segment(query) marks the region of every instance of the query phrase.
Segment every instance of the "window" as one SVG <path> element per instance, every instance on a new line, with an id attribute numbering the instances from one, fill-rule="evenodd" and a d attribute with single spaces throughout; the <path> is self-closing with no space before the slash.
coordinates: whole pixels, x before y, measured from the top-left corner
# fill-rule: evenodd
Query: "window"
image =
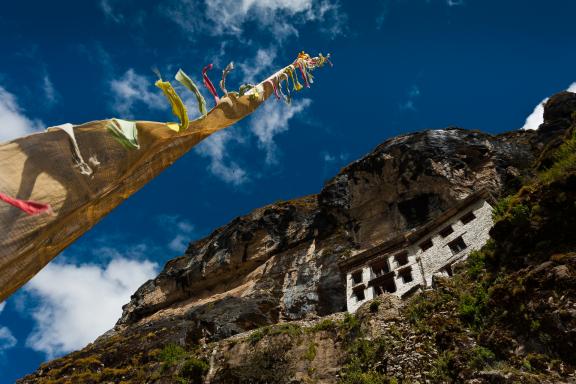
<path id="1" fill-rule="evenodd" d="M 431 239 L 428 239 L 419 245 L 423 252 L 424 251 L 425 251 L 433 246 L 433 243 Z"/>
<path id="2" fill-rule="evenodd" d="M 467 246 L 462 238 L 462 236 L 459 236 L 459 237 L 452 241 L 447 244 L 450 248 L 453 254 L 455 255 L 467 248 Z"/>
<path id="3" fill-rule="evenodd" d="M 448 265 L 443 269 L 449 277 L 452 277 L 453 276 L 453 272 L 452 267 L 451 265 Z"/>
<path id="4" fill-rule="evenodd" d="M 446 237 L 452 233 L 454 232 L 452 226 L 450 225 L 440 231 L 439 233 L 441 237 L 445 238 Z"/>
<path id="5" fill-rule="evenodd" d="M 399 275 L 404 283 L 408 283 L 413 281 L 412 271 L 411 267 L 409 267 L 399 271 Z"/>
<path id="6" fill-rule="evenodd" d="M 392 293 L 396 292 L 396 286 L 393 277 L 389 277 L 391 278 L 386 279 L 380 283 L 374 286 L 374 291 L 375 295 L 381 295 L 384 293 Z"/>
<path id="7" fill-rule="evenodd" d="M 476 217 L 473 212 L 469 212 L 460 219 L 460 221 L 463 223 L 461 224 L 466 224 L 474 220 Z"/>
<path id="8" fill-rule="evenodd" d="M 408 252 L 405 251 L 396 255 L 395 254 L 395 259 L 399 266 L 402 266 L 407 264 L 408 262 Z"/>
<path id="9" fill-rule="evenodd" d="M 358 284 L 362 282 L 362 271 L 358 271 L 353 273 L 352 274 L 352 281 L 354 285 Z"/>
<path id="10" fill-rule="evenodd" d="M 353 293 L 356 298 L 357 302 L 363 301 L 365 298 L 364 287 L 361 288 L 353 290 Z"/>
<path id="11" fill-rule="evenodd" d="M 383 260 L 379 262 L 372 265 L 372 268 L 371 266 L 373 272 L 376 276 L 380 276 L 391 271 L 390 270 L 387 260 Z"/>

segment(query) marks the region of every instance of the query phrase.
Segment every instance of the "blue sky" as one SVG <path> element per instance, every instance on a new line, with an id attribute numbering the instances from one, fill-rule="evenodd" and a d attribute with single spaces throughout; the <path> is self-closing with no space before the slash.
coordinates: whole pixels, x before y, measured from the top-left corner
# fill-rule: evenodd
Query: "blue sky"
<path id="1" fill-rule="evenodd" d="M 35 369 L 44 360 L 80 348 L 113 325 L 130 295 L 146 279 L 154 276 L 168 259 L 181 255 L 189 240 L 198 239 L 237 216 L 268 203 L 314 193 L 344 165 L 366 153 L 387 138 L 407 132 L 453 125 L 495 133 L 521 128 L 530 114 L 532 127 L 542 112 L 534 108 L 547 96 L 567 88 L 576 80 L 573 17 L 576 12 L 576 3 L 568 0 L 369 0 L 165 0 L 23 1 L 5 3 L 0 18 L 0 141 L 62 123 L 78 123 L 111 117 L 172 121 L 168 105 L 154 86 L 152 67 L 158 67 L 166 79 L 173 76 L 180 66 L 199 81 L 202 66 L 214 62 L 213 81 L 230 60 L 238 67 L 228 78 L 229 90 L 248 80 L 256 81 L 291 61 L 299 51 L 333 53 L 334 68 L 319 69 L 313 87 L 300 93 L 291 108 L 271 99 L 255 115 L 210 138 L 140 191 L 69 248 L 20 291 L 0 305 L 0 383 L 9 383 Z"/>

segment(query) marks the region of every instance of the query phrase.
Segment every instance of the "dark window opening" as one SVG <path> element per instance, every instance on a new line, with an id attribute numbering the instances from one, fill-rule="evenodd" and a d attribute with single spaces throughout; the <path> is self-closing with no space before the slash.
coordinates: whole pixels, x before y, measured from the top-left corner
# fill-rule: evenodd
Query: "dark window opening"
<path id="1" fill-rule="evenodd" d="M 448 236 L 449 235 L 454 232 L 452 226 L 450 225 L 448 226 L 439 232 L 440 236 L 442 236 L 444 238 Z"/>
<path id="2" fill-rule="evenodd" d="M 466 224 L 474 220 L 476 217 L 473 212 L 469 212 L 461 218 L 461 220 L 462 224 Z"/>
<path id="3" fill-rule="evenodd" d="M 462 238 L 462 236 L 459 236 L 459 237 L 449 243 L 448 244 L 453 254 L 455 255 L 467 248 L 467 246 Z"/>
<path id="4" fill-rule="evenodd" d="M 389 278 L 379 284 L 374 286 L 374 290 L 376 295 L 381 295 L 384 293 L 392 293 L 396 292 L 396 286 L 393 278 Z"/>
<path id="5" fill-rule="evenodd" d="M 388 264 L 386 260 L 384 260 L 377 263 L 376 263 L 371 267 L 373 272 L 376 276 L 380 276 L 391 271 Z"/>
<path id="6" fill-rule="evenodd" d="M 446 265 L 448 266 L 444 267 L 444 271 L 448 274 L 448 276 L 452 277 L 453 276 L 453 272 L 452 267 L 451 265 Z"/>
<path id="7" fill-rule="evenodd" d="M 364 288 L 360 288 L 362 289 L 357 289 L 353 291 L 354 296 L 355 296 L 357 301 L 362 301 L 365 299 L 365 295 Z"/>
<path id="8" fill-rule="evenodd" d="M 354 285 L 358 284 L 362 282 L 362 271 L 358 271 L 353 273 L 352 274 L 352 280 Z"/>
<path id="9" fill-rule="evenodd" d="M 423 252 L 424 251 L 425 251 L 433 246 L 433 243 L 431 239 L 428 239 L 419 245 Z"/>
<path id="10" fill-rule="evenodd" d="M 402 279 L 403 283 L 408 283 L 413 281 L 412 270 L 410 267 L 407 268 L 399 272 L 399 274 Z"/>
<path id="11" fill-rule="evenodd" d="M 397 262 L 399 266 L 406 265 L 408 262 L 408 252 L 403 252 L 396 255 L 395 254 L 395 259 Z"/>

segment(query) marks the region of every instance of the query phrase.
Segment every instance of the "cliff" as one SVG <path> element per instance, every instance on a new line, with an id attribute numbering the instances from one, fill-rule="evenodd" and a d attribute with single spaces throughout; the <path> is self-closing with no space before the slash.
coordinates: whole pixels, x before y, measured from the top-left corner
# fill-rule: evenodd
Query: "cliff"
<path id="1" fill-rule="evenodd" d="M 564 215 L 574 208 L 574 177 L 572 168 L 551 171 L 559 162 L 557 152 L 571 152 L 562 146 L 572 136 L 576 96 L 572 93 L 561 93 L 547 102 L 544 125 L 537 131 L 518 131 L 494 136 L 480 132 L 453 128 L 412 133 L 387 140 L 366 156 L 342 169 L 318 194 L 270 205 L 238 218 L 189 246 L 185 254 L 168 262 L 159 276 L 140 287 L 126 306 L 116 327 L 82 350 L 44 365 L 35 373 L 22 379 L 20 383 L 69 382 L 143 382 L 280 383 L 333 382 L 366 383 L 444 381 L 504 382 L 511 377 L 522 382 L 553 382 L 572 373 L 574 330 L 573 290 L 574 286 L 573 219 Z M 345 284 L 337 262 L 428 221 L 477 189 L 486 188 L 496 197 L 513 196 L 497 207 L 501 218 L 492 231 L 494 242 L 472 259 L 453 280 L 435 282 L 439 288 L 404 303 L 393 297 L 382 297 L 361 308 L 356 316 L 345 315 Z M 545 329 L 544 342 L 528 342 L 532 328 Z M 527 198 L 530 209 L 523 222 L 518 222 L 517 212 Z M 483 369 L 497 361 L 503 361 L 510 370 Z M 530 319 L 527 328 L 515 327 L 517 316 Z M 516 288 L 523 292 L 522 309 L 517 299 Z M 538 219 L 532 219 L 532 208 L 538 204 Z M 511 195 L 525 183 L 531 183 L 517 195 Z"/>

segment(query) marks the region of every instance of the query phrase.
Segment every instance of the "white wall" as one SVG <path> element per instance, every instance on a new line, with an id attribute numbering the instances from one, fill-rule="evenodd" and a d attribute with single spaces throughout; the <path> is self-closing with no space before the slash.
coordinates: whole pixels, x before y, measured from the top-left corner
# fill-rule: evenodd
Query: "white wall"
<path id="1" fill-rule="evenodd" d="M 365 302 L 374 298 L 372 287 L 368 287 L 368 283 L 371 278 L 371 270 L 368 266 L 361 267 L 362 273 L 362 283 L 367 287 L 364 291 L 365 295 L 365 299 L 359 302 L 354 294 L 353 288 L 354 286 L 352 278 L 352 274 L 358 271 L 360 269 L 356 269 L 348 273 L 346 278 L 347 282 L 347 289 L 346 293 L 347 301 L 347 308 L 349 312 L 354 313 L 358 308 L 361 305 Z"/>
<path id="2" fill-rule="evenodd" d="M 489 238 L 489 231 L 493 225 L 492 216 L 492 208 L 486 201 L 480 201 L 460 213 L 430 234 L 434 246 L 423 252 L 418 245 L 429 237 L 426 237 L 420 240 L 415 244 L 417 257 L 421 259 L 422 266 L 426 277 L 426 286 L 431 287 L 433 274 L 454 261 L 467 258 L 471 251 L 479 249 L 484 245 Z M 455 256 L 447 244 L 454 240 L 460 236 L 461 236 L 468 247 Z M 463 224 L 460 220 L 466 213 L 473 211 L 476 218 L 467 224 Z M 454 232 L 444 238 L 438 234 L 443 229 L 451 224 Z"/>
<path id="3" fill-rule="evenodd" d="M 425 288 L 431 288 L 433 274 L 441 270 L 447 265 L 459 260 L 467 258 L 471 251 L 479 249 L 484 245 L 489 238 L 489 231 L 493 225 L 492 216 L 492 207 L 486 201 L 478 201 L 449 220 L 404 250 L 408 252 L 408 263 L 401 267 L 393 256 L 403 251 L 401 250 L 385 255 L 377 255 L 364 266 L 347 273 L 346 280 L 347 310 L 353 313 L 365 302 L 374 298 L 374 289 L 368 285 L 369 281 L 376 277 L 369 266 L 383 257 L 387 258 L 390 269 L 394 274 L 396 289 L 395 295 L 401 296 L 419 283 Z M 357 300 L 353 290 L 352 273 L 362 269 L 362 282 L 366 287 L 364 291 L 365 299 L 361 301 Z M 467 247 L 462 251 L 455 255 L 447 244 L 461 235 Z M 409 266 L 412 268 L 412 282 L 404 284 L 398 271 Z M 476 218 L 467 224 L 463 224 L 460 219 L 472 210 Z M 429 249 L 422 251 L 419 245 L 430 237 L 433 244 Z M 444 238 L 438 233 L 449 225 L 453 226 L 453 232 Z"/>

